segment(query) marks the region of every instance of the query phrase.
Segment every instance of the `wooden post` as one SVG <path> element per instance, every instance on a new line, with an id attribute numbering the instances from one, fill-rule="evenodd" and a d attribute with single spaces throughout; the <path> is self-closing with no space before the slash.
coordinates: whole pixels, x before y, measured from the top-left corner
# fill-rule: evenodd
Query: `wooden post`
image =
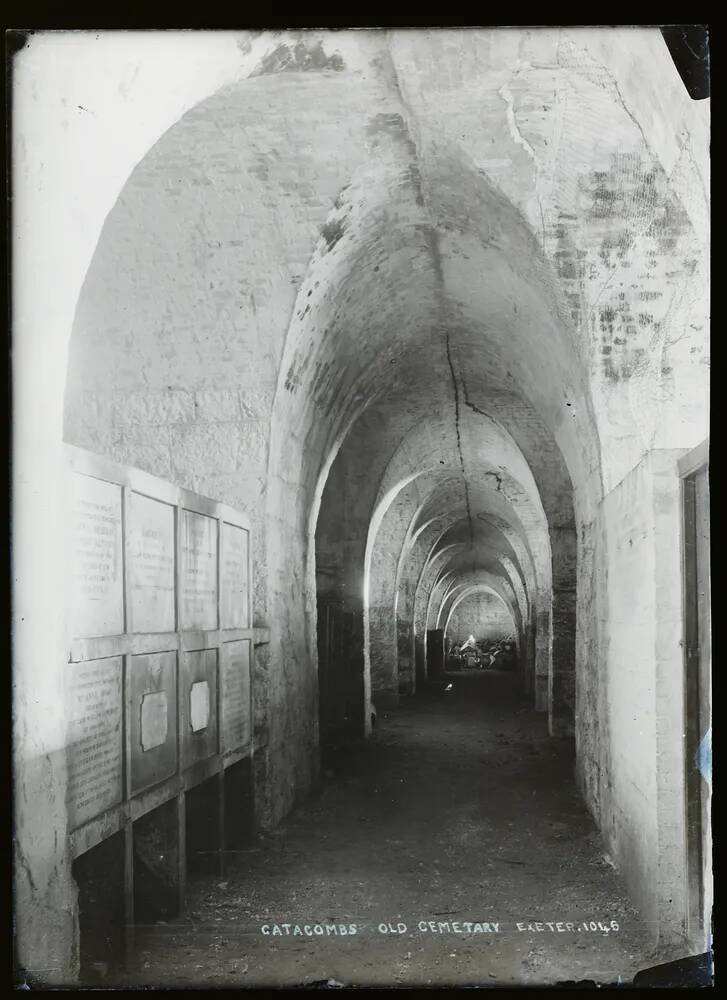
<path id="1" fill-rule="evenodd" d="M 225 799 L 226 793 L 225 770 L 223 765 L 216 777 L 217 789 L 217 794 L 218 814 L 217 818 L 218 826 L 218 874 L 224 877 L 226 865 L 226 833 L 225 824 L 226 820 Z"/>
<path id="2" fill-rule="evenodd" d="M 127 969 L 131 967 L 134 957 L 135 932 L 134 891 L 134 862 L 133 823 L 129 817 L 125 823 L 123 832 L 124 836 L 124 962 Z"/>
<path id="3" fill-rule="evenodd" d="M 184 912 L 186 903 L 186 882 L 187 870 L 186 847 L 186 803 L 184 789 L 177 796 L 177 832 L 178 854 L 178 908 L 180 917 Z"/>

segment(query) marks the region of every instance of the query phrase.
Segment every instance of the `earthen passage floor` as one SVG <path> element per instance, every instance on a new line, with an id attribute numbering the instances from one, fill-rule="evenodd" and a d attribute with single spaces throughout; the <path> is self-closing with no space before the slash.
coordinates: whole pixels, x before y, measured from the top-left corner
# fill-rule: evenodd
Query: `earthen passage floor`
<path id="1" fill-rule="evenodd" d="M 128 981 L 137 984 L 240 986 L 309 984 L 332 980 L 344 985 L 547 984 L 563 981 L 629 982 L 637 970 L 653 963 L 643 926 L 627 898 L 622 882 L 605 857 L 594 827 L 575 790 L 570 750 L 548 738 L 545 721 L 524 704 L 508 675 L 490 672 L 454 677 L 452 693 L 411 699 L 397 713 L 380 718 L 374 739 L 330 761 L 321 790 L 276 830 L 232 858 L 225 880 L 208 877 L 191 881 L 186 918 L 139 931 L 135 965 Z M 356 925 L 356 935 L 305 936 L 316 925 Z M 262 926 L 281 926 L 282 935 L 262 934 Z M 380 933 L 380 924 L 391 925 L 397 933 Z"/>

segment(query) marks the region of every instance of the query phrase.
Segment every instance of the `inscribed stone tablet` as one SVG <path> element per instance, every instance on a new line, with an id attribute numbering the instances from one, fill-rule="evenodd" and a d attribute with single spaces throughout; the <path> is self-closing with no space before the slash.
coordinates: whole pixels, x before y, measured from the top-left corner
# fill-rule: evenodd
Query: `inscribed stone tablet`
<path id="1" fill-rule="evenodd" d="M 218 752 L 217 697 L 217 649 L 186 651 L 182 659 L 182 711 L 182 757 L 184 767 L 188 767 Z"/>
<path id="2" fill-rule="evenodd" d="M 221 572 L 221 627 L 226 628 L 249 628 L 248 549 L 248 533 L 245 529 L 223 522 L 222 527 L 223 534 Z"/>
<path id="3" fill-rule="evenodd" d="M 116 657 L 66 665 L 67 766 L 68 772 L 67 799 L 70 829 L 74 829 L 121 801 L 122 795 L 122 658 Z"/>
<path id="4" fill-rule="evenodd" d="M 209 685 L 207 681 L 200 681 L 193 684 L 190 689 L 190 719 L 193 732 L 197 732 L 206 729 L 209 723 L 210 705 Z"/>
<path id="5" fill-rule="evenodd" d="M 251 736 L 250 658 L 250 640 L 242 640 L 224 644 L 221 651 L 221 720 L 223 749 L 227 751 L 244 747 L 249 743 Z"/>
<path id="6" fill-rule="evenodd" d="M 183 509 L 182 513 L 181 568 L 181 616 L 183 628 L 217 628 L 217 521 L 210 517 Z"/>
<path id="7" fill-rule="evenodd" d="M 175 626 L 175 613 L 174 508 L 169 505 L 132 492 L 129 498 L 129 521 L 127 543 L 129 567 L 131 618 L 131 630 L 135 632 L 158 632 L 173 631 Z"/>
<path id="8" fill-rule="evenodd" d="M 129 707 L 129 730 L 131 790 L 133 794 L 174 774 L 177 768 L 177 653 L 171 651 L 159 653 L 132 656 L 127 676 L 127 696 Z"/>
<path id="9" fill-rule="evenodd" d="M 167 697 L 164 691 L 145 694 L 142 698 L 141 705 L 140 739 L 143 752 L 147 752 L 163 745 L 166 741 L 168 733 L 168 706 Z"/>
<path id="10" fill-rule="evenodd" d="M 83 474 L 73 473 L 71 558 L 72 592 L 71 619 L 73 638 L 122 634 L 124 630 L 123 607 L 121 503 L 121 487 Z"/>

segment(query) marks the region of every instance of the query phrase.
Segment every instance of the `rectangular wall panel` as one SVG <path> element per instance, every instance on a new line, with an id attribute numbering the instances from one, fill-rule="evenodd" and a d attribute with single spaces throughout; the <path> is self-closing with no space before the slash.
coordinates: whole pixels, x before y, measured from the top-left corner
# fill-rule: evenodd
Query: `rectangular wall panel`
<path id="1" fill-rule="evenodd" d="M 123 796 L 122 779 L 123 746 L 122 741 L 122 657 L 104 659 L 66 665 L 66 710 L 68 722 L 67 736 L 68 798 L 69 825 L 72 830 L 120 802 Z"/>
<path id="2" fill-rule="evenodd" d="M 175 509 L 170 505 L 130 491 L 127 533 L 130 615 L 130 631 L 147 633 L 174 631 L 175 625 Z"/>
<path id="3" fill-rule="evenodd" d="M 250 661 L 251 644 L 249 640 L 241 640 L 233 642 L 225 643 L 221 650 L 220 689 L 221 738 L 222 750 L 226 752 L 246 747 L 250 743 L 252 730 L 251 722 Z"/>
<path id="4" fill-rule="evenodd" d="M 222 521 L 222 556 L 220 577 L 221 583 L 221 628 L 249 628 L 248 532 L 243 528 Z"/>
<path id="5" fill-rule="evenodd" d="M 181 513 L 181 628 L 186 629 L 212 629 L 217 627 L 217 540 L 218 522 L 214 518 L 184 509 Z"/>
<path id="6" fill-rule="evenodd" d="M 171 777 L 177 771 L 177 687 L 176 666 L 177 654 L 172 651 L 131 657 L 127 680 L 127 701 L 129 712 L 131 794 Z"/>
<path id="7" fill-rule="evenodd" d="M 187 767 L 218 752 L 217 664 L 217 649 L 185 652 L 182 656 L 181 712 L 182 722 L 182 752 L 183 766 Z"/>
<path id="8" fill-rule="evenodd" d="M 74 638 L 122 634 L 124 630 L 122 533 L 122 499 L 121 486 L 75 472 L 73 476 L 71 562 L 71 626 Z"/>

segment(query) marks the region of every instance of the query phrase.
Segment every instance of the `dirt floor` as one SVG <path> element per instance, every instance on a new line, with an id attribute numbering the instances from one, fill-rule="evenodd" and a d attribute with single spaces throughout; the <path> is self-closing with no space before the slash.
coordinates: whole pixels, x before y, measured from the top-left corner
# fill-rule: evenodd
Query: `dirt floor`
<path id="1" fill-rule="evenodd" d="M 539 984 L 592 980 L 598 983 L 631 982 L 635 972 L 654 963 L 643 927 L 601 845 L 573 783 L 572 748 L 547 738 L 545 720 L 523 704 L 509 675 L 490 671 L 451 677 L 451 692 L 412 698 L 394 715 L 379 718 L 374 738 L 328 758 L 321 790 L 274 832 L 231 857 L 227 876 L 191 879 L 186 914 L 176 922 L 138 929 L 135 962 L 118 985 L 239 987 L 308 985 L 409 986 Z"/>

